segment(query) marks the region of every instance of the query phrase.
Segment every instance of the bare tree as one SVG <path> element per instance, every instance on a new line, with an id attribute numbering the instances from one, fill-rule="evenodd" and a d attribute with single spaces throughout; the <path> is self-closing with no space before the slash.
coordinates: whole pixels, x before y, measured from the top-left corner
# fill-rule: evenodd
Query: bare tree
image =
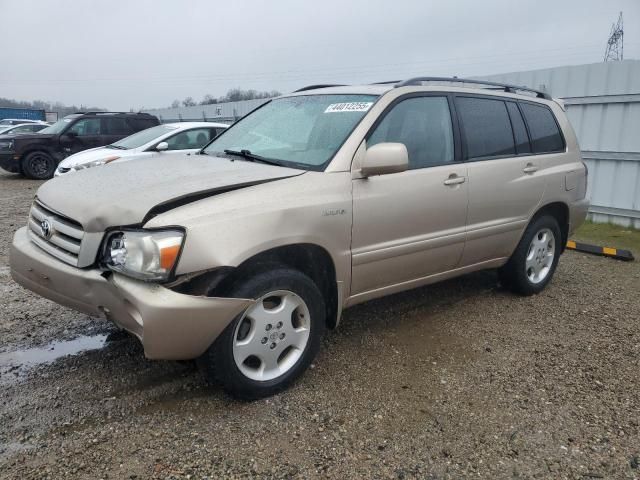
<path id="1" fill-rule="evenodd" d="M 182 101 L 183 106 L 188 107 L 197 105 L 193 98 L 189 96 Z"/>
<path id="2" fill-rule="evenodd" d="M 179 108 L 180 106 L 180 101 L 176 99 L 171 104 L 171 108 Z"/>
<path id="3" fill-rule="evenodd" d="M 200 105 L 207 105 L 214 104 L 218 103 L 218 99 L 209 94 L 208 94 L 206 95 L 205 95 L 200 103 Z"/>

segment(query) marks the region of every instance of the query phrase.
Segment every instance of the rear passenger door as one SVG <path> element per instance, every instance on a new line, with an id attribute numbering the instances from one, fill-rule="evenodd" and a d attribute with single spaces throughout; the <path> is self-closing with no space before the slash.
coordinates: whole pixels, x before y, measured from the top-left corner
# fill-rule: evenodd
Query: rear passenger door
<path id="1" fill-rule="evenodd" d="M 409 169 L 405 172 L 353 179 L 352 280 L 351 294 L 369 298 L 419 285 L 425 277 L 453 269 L 458 265 L 463 251 L 468 200 L 467 195 L 466 166 L 461 162 L 457 132 L 451 116 L 452 99 L 444 94 L 413 96 L 397 101 L 389 107 L 365 139 L 367 148 L 382 142 L 396 142 L 405 144 L 409 157 Z"/>
<path id="2" fill-rule="evenodd" d="M 522 116 L 518 103 L 507 98 L 479 96 L 456 95 L 456 108 L 462 133 L 464 154 L 467 165 L 469 181 L 469 204 L 466 242 L 461 265 L 467 266 L 511 255 L 529 218 L 537 208 L 545 189 L 545 177 L 541 172 L 544 168 L 544 156 L 533 155 L 526 124 Z"/>

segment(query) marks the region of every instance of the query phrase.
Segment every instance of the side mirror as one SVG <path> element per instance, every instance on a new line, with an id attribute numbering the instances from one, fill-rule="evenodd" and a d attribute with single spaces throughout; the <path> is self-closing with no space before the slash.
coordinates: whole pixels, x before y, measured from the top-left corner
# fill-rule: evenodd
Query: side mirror
<path id="1" fill-rule="evenodd" d="M 379 143 L 367 149 L 361 165 L 361 174 L 365 177 L 402 172 L 408 170 L 408 153 L 405 145 L 401 143 Z"/>
<path id="2" fill-rule="evenodd" d="M 71 138 L 73 138 L 78 136 L 78 133 L 74 131 L 69 131 L 65 132 L 65 135 Z"/>
<path id="3" fill-rule="evenodd" d="M 168 150 L 169 146 L 168 143 L 163 141 L 163 142 L 158 143 L 155 148 L 155 150 L 159 152 Z"/>

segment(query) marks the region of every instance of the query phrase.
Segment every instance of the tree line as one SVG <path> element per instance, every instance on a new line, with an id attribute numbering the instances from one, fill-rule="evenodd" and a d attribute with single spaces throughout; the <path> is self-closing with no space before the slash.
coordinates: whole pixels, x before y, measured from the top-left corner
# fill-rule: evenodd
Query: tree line
<path id="1" fill-rule="evenodd" d="M 220 97 L 215 97 L 208 94 L 204 96 L 202 100 L 199 103 L 190 96 L 181 101 L 176 99 L 171 103 L 170 108 L 177 108 L 181 106 L 187 107 L 199 105 L 207 105 L 230 102 L 246 100 L 271 98 L 281 95 L 281 93 L 275 90 L 269 91 L 244 90 L 239 88 L 235 88 L 229 90 L 226 94 Z"/>
<path id="2" fill-rule="evenodd" d="M 192 97 L 188 97 L 181 101 L 175 100 L 171 103 L 171 108 L 176 108 L 182 106 L 187 106 L 206 105 L 229 102 L 256 99 L 263 99 L 275 97 L 282 94 L 276 90 L 268 91 L 245 90 L 238 88 L 232 88 L 224 96 L 216 97 L 206 94 L 200 102 L 196 102 Z M 11 108 L 20 108 L 44 110 L 48 112 L 57 112 L 59 119 L 70 114 L 82 111 L 107 111 L 107 109 L 99 107 L 89 107 L 81 104 L 80 106 L 72 105 L 66 105 L 60 102 L 50 102 L 41 100 L 27 101 L 21 101 L 0 97 L 0 107 Z"/>

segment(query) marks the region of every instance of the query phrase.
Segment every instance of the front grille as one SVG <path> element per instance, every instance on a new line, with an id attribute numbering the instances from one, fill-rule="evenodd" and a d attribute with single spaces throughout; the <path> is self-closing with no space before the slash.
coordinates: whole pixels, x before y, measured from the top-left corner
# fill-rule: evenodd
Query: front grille
<path id="1" fill-rule="evenodd" d="M 48 208 L 36 199 L 31 207 L 28 224 L 30 232 L 30 237 L 33 242 L 48 253 L 57 258 L 73 266 L 78 266 L 78 260 L 84 235 L 84 231 L 82 227 L 79 223 L 65 217 Z"/>

